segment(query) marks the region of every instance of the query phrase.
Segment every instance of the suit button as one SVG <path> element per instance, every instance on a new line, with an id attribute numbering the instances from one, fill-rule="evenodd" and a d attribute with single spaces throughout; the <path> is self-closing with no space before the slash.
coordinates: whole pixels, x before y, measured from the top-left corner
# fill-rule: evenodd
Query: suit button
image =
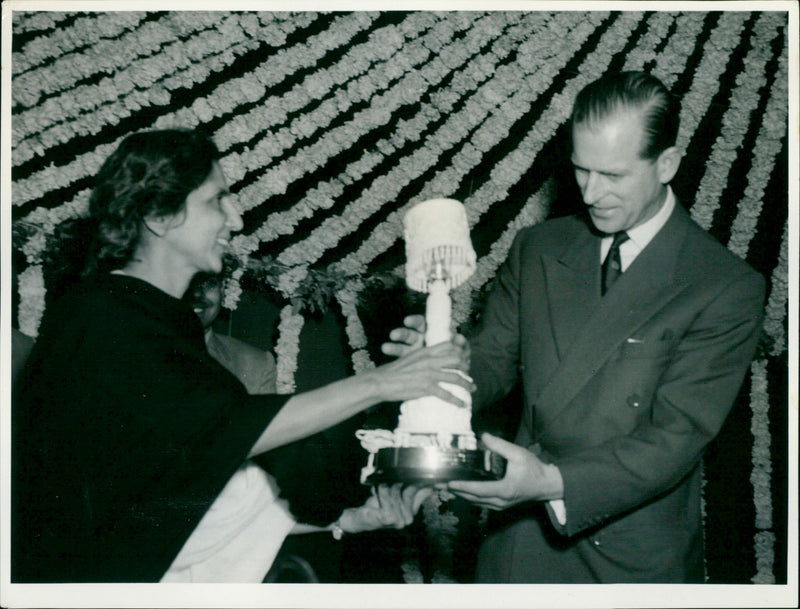
<path id="1" fill-rule="evenodd" d="M 593 545 L 597 547 L 601 547 L 601 543 L 600 539 L 596 538 L 595 537 L 592 541 Z"/>
<path id="2" fill-rule="evenodd" d="M 633 394 L 627 397 L 626 403 L 629 407 L 636 408 L 640 407 L 641 403 L 641 397 L 637 394 Z"/>

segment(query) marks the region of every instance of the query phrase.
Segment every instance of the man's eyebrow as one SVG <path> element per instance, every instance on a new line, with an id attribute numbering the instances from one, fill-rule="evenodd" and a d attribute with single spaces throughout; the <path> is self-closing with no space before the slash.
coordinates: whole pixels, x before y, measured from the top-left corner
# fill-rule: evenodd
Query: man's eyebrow
<path id="1" fill-rule="evenodd" d="M 606 175 L 624 175 L 624 170 L 620 169 L 609 169 L 607 170 L 595 170 L 595 173 Z M 591 171 L 590 169 L 581 165 L 571 158 L 570 161 L 575 168 L 587 171 Z"/>

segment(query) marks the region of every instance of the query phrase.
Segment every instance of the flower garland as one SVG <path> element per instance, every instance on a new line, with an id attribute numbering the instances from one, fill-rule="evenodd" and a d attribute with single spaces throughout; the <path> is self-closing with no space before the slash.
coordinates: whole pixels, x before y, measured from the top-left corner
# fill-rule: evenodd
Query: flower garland
<path id="1" fill-rule="evenodd" d="M 680 129 L 677 140 L 677 146 L 682 149 L 686 149 L 702 118 L 708 111 L 708 106 L 719 88 L 722 75 L 735 47 L 740 41 L 747 14 L 740 12 L 723 12 L 720 17 L 705 46 L 703 55 L 693 77 L 691 87 L 681 100 Z"/>
<path id="2" fill-rule="evenodd" d="M 107 77 L 94 84 L 83 85 L 47 100 L 40 106 L 19 114 L 18 124 L 27 126 L 32 139 L 20 140 L 17 145 L 19 162 L 27 160 L 44 148 L 68 141 L 73 137 L 96 133 L 105 125 L 117 123 L 142 107 L 170 104 L 171 90 L 205 80 L 211 69 L 215 71 L 224 67 L 218 62 L 215 70 L 212 60 L 225 57 L 225 63 L 230 63 L 233 58 L 257 47 L 259 42 L 246 36 L 234 18 L 226 18 L 211 30 L 204 22 L 199 23 L 199 32 L 184 41 L 176 40 L 172 29 L 152 23 L 129 35 L 136 40 L 114 48 L 127 49 L 127 53 L 108 54 L 127 67 L 114 70 L 113 77 Z M 52 78 L 46 71 L 57 70 L 59 66 L 51 66 L 31 74 L 39 79 L 46 80 Z M 20 130 L 15 130 L 20 138 L 27 135 Z M 92 67 L 93 58 L 87 58 L 86 62 Z"/>
<path id="3" fill-rule="evenodd" d="M 668 34 L 670 25 L 675 21 L 676 14 L 668 12 L 657 12 L 652 14 L 648 22 L 648 29 L 635 49 L 628 54 L 623 69 L 628 71 L 635 70 L 642 70 L 645 64 L 651 61 L 655 61 L 657 57 L 655 51 L 656 47 Z"/>
<path id="4" fill-rule="evenodd" d="M 747 184 L 744 194 L 737 207 L 737 214 L 732 224 L 728 249 L 742 258 L 746 258 L 750 242 L 755 234 L 758 218 L 762 211 L 765 187 L 781 149 L 781 142 L 786 133 L 788 114 L 788 81 L 787 56 L 782 56 L 779 60 L 779 69 L 769 97 L 760 129 L 753 148 L 751 168 L 747 176 Z"/>
<path id="5" fill-rule="evenodd" d="M 18 279 L 20 302 L 18 313 L 19 327 L 22 332 L 34 338 L 38 336 L 38 331 L 45 304 L 45 290 L 43 270 L 40 264 L 30 266 L 19 274 Z"/>
<path id="6" fill-rule="evenodd" d="M 360 13 L 354 16 L 348 15 L 338 17 L 329 29 L 309 39 L 308 44 L 295 46 L 271 56 L 245 76 L 231 80 L 209 97 L 198 101 L 197 105 L 202 108 L 204 119 L 233 112 L 240 102 L 241 94 L 238 90 L 244 90 L 252 101 L 267 99 L 268 90 L 297 71 L 311 67 L 326 53 L 342 45 L 350 38 L 371 26 L 375 16 L 370 13 Z M 314 99 L 307 92 L 320 93 L 328 84 L 322 73 L 305 78 L 304 85 L 294 87 L 287 97 L 301 99 L 303 102 L 293 101 L 287 106 L 282 103 L 270 103 L 257 106 L 252 111 L 222 128 L 214 137 L 224 150 L 234 144 L 252 139 L 252 129 L 255 124 L 259 130 L 265 130 L 275 124 L 285 121 L 288 114 L 301 108 Z M 270 151 L 268 146 L 262 154 L 258 154 L 259 150 L 231 154 L 225 160 L 231 173 L 231 179 L 237 181 L 244 174 L 268 163 Z M 336 115 L 328 113 L 328 122 Z M 303 122 L 306 116 L 301 116 L 298 121 Z M 261 142 L 258 146 L 267 146 Z"/>
<path id="7" fill-rule="evenodd" d="M 747 131 L 748 123 L 747 118 L 757 107 L 759 99 L 758 91 L 766 85 L 765 68 L 769 55 L 770 43 L 781 26 L 782 17 L 778 14 L 762 13 L 754 29 L 754 39 L 744 61 L 744 71 L 739 73 L 736 78 L 736 87 L 731 94 L 730 105 L 723 116 L 720 134 L 713 145 L 710 157 L 706 164 L 706 170 L 700 183 L 695 202 L 691 209 L 692 218 L 702 227 L 708 231 L 713 220 L 713 215 L 720 204 L 722 191 L 727 182 L 728 174 L 737 157 L 737 151 L 741 146 Z"/>
<path id="8" fill-rule="evenodd" d="M 135 28 L 145 18 L 146 12 L 128 12 L 102 13 L 94 17 L 84 17 L 77 19 L 69 29 L 59 27 L 53 18 L 55 13 L 39 13 L 14 24 L 14 29 L 23 32 L 50 29 L 54 30 L 50 36 L 36 38 L 27 43 L 20 52 L 14 52 L 12 56 L 12 68 L 14 76 L 34 69 L 46 61 L 69 53 L 84 45 L 94 45 L 105 39 L 119 40 L 125 33 Z M 33 98 L 32 91 L 12 92 L 12 97 L 18 104 L 33 105 L 36 101 L 25 97 Z M 33 82 L 33 91 L 41 84 Z"/>
<path id="9" fill-rule="evenodd" d="M 680 14 L 676 20 L 676 34 L 669 39 L 667 46 L 657 59 L 653 73 L 662 80 L 667 88 L 671 87 L 679 74 L 685 70 L 686 61 L 693 50 L 696 38 L 702 30 L 703 15 Z"/>
<path id="10" fill-rule="evenodd" d="M 27 44 L 22 52 L 14 53 L 12 59 L 15 80 L 21 85 L 12 92 L 13 103 L 27 108 L 36 105 L 41 97 L 55 93 L 60 89 L 68 88 L 74 82 L 96 73 L 117 69 L 125 65 L 121 62 L 111 63 L 119 54 L 116 48 L 109 52 L 111 47 L 121 46 L 126 49 L 128 37 L 138 27 L 151 27 L 152 23 L 139 26 L 147 14 L 142 12 L 124 12 L 117 14 L 102 14 L 97 17 L 80 17 L 67 29 L 62 29 L 54 25 L 55 30 L 51 36 L 36 39 Z M 38 76 L 42 71 L 37 67 L 51 58 L 53 70 L 47 70 L 49 78 L 43 79 Z"/>
<path id="11" fill-rule="evenodd" d="M 786 131 L 788 100 L 788 78 L 786 59 L 783 55 L 779 60 L 778 77 L 771 90 L 761 127 L 754 146 L 752 165 L 747 177 L 747 186 L 737 209 L 737 214 L 732 225 L 728 248 L 736 255 L 745 258 L 756 229 L 758 219 L 763 205 L 764 189 L 781 148 L 781 141 Z M 752 451 L 753 470 L 751 474 L 756 512 L 756 531 L 755 543 L 757 572 L 753 579 L 753 583 L 774 583 L 774 533 L 769 531 L 772 527 L 771 474 L 768 388 L 767 390 L 766 360 L 758 360 L 751 365 L 751 387 L 750 405 L 752 413 L 751 429 L 754 440 Z"/>
<path id="12" fill-rule="evenodd" d="M 787 342 L 785 326 L 789 289 L 788 273 L 789 269 L 788 251 L 789 235 L 789 228 L 787 219 L 782 237 L 778 262 L 771 276 L 771 290 L 765 310 L 765 314 L 763 326 L 765 333 L 771 340 L 770 356 L 779 356 L 787 350 Z"/>
<path id="13" fill-rule="evenodd" d="M 18 12 L 13 12 L 13 25 L 14 31 L 20 33 L 45 30 L 55 30 L 59 24 L 71 16 L 65 13 L 45 12 L 28 12 L 21 14 Z"/>
<path id="14" fill-rule="evenodd" d="M 428 52 L 423 45 L 435 34 L 435 30 L 411 45 L 411 54 L 404 53 L 386 64 L 380 64 L 371 72 L 365 74 L 359 79 L 351 83 L 347 91 L 341 95 L 350 100 L 354 94 L 358 96 L 354 100 L 374 98 L 382 83 L 386 83 L 397 74 L 396 65 L 405 65 L 405 70 L 409 70 L 427 58 Z M 328 158 L 346 148 L 369 128 L 377 127 L 378 123 L 370 123 L 363 113 L 333 133 L 327 134 L 315 147 L 304 150 L 304 162 L 308 163 L 310 158 L 314 160 L 314 166 L 318 166 L 326 162 Z M 311 200 L 303 200 L 275 223 L 272 218 L 252 235 L 238 240 L 237 246 L 242 253 L 252 251 L 262 241 L 274 235 L 282 234 L 301 218 L 307 217 L 314 208 Z M 368 151 L 357 162 L 349 165 L 338 181 L 320 187 L 329 191 L 317 200 L 325 204 L 331 195 L 340 192 L 343 184 L 359 178 L 382 158 L 382 153 Z M 257 192 L 261 192 L 268 187 L 273 195 L 286 189 L 286 180 L 279 180 L 275 174 L 266 174 L 251 188 Z M 389 97 L 389 101 L 399 104 L 403 102 L 402 96 Z M 403 91 L 403 86 L 408 87 L 408 83 L 402 83 L 393 89 Z M 422 83 L 418 80 L 411 90 L 417 90 Z M 286 146 L 293 145 L 291 140 L 286 142 Z M 293 219 L 285 218 L 290 212 Z M 276 223 L 280 228 L 276 230 Z"/>
<path id="15" fill-rule="evenodd" d="M 230 175 L 234 180 L 250 171 L 269 164 L 271 158 L 280 156 L 286 148 L 294 146 L 296 138 L 306 138 L 327 124 L 352 105 L 369 99 L 375 91 L 360 85 L 371 84 L 374 77 L 387 82 L 394 77 L 394 72 L 407 60 L 406 53 L 398 53 L 405 42 L 395 26 L 388 26 L 371 33 L 366 43 L 350 49 L 342 60 L 328 67 L 314 72 L 279 99 L 274 99 L 268 104 L 258 106 L 245 115 L 236 118 L 214 135 L 223 147 L 228 142 L 249 140 L 252 136 L 241 137 L 240 133 L 249 133 L 255 124 L 262 132 L 277 124 L 285 123 L 288 116 L 295 113 L 319 99 L 326 98 L 309 112 L 303 113 L 283 128 L 267 132 L 255 147 L 229 156 L 227 160 L 230 165 L 238 168 Z M 251 186 L 246 189 L 254 196 L 242 196 L 246 209 L 257 205 L 264 189 L 272 182 L 261 177 L 257 186 Z M 264 75 L 274 78 L 272 70 L 264 70 Z M 346 37 L 350 33 L 339 29 L 340 34 Z M 357 23 L 363 29 L 367 23 Z M 270 82 L 264 82 L 264 87 L 270 87 Z M 232 129 L 238 132 L 234 140 Z M 277 192 L 286 188 L 282 184 Z M 349 81 L 347 88 L 340 88 Z"/>
<path id="16" fill-rule="evenodd" d="M 346 321 L 345 329 L 349 344 L 352 350 L 351 360 L 353 364 L 354 373 L 358 374 L 374 368 L 375 364 L 372 360 L 366 348 L 368 343 L 366 333 L 357 311 L 358 294 L 363 286 L 361 282 L 351 281 L 345 288 L 337 292 L 336 296 Z"/>
<path id="17" fill-rule="evenodd" d="M 304 323 L 304 316 L 295 313 L 293 305 L 289 304 L 283 307 L 280 314 L 280 320 L 278 328 L 278 339 L 275 346 L 276 360 L 276 386 L 278 394 L 286 394 L 293 393 L 296 389 L 295 378 L 298 362 L 300 336 Z"/>
<path id="18" fill-rule="evenodd" d="M 774 552 L 771 541 L 774 540 L 774 534 L 768 530 L 773 527 L 771 491 L 771 462 L 770 447 L 769 412 L 766 360 L 753 361 L 751 368 L 751 383 L 750 404 L 752 412 L 751 430 L 753 434 L 752 461 L 753 467 L 750 478 L 754 491 L 756 537 L 755 542 L 757 572 L 753 579 L 753 583 L 770 584 L 775 583 L 773 570 L 774 562 Z"/>
<path id="19" fill-rule="evenodd" d="M 136 89 L 128 96 L 98 107 L 91 107 L 92 113 L 84 118 L 83 122 L 67 122 L 54 128 L 52 136 L 56 142 L 68 141 L 73 135 L 92 133 L 109 124 L 115 124 L 130 115 L 133 110 L 153 105 L 168 105 L 171 100 L 171 91 L 183 87 L 189 88 L 230 64 L 236 57 L 256 47 L 261 38 L 281 45 L 290 29 L 277 22 L 260 33 L 259 39 L 253 38 L 236 26 L 236 19 L 232 17 L 223 23 L 226 27 L 212 30 L 191 38 L 185 42 L 169 45 L 166 51 L 153 58 L 142 71 L 142 78 L 128 78 L 125 72 L 115 75 L 114 81 L 123 80 L 128 90 L 135 83 Z M 54 183 L 58 186 L 64 186 L 87 174 L 80 171 L 86 165 L 92 166 L 96 164 L 80 158 L 65 166 L 47 168 L 25 180 L 18 181 L 14 194 L 14 204 L 22 204 L 45 194 L 38 185 Z M 210 105 L 200 100 L 194 103 L 192 108 L 182 108 L 157 120 L 156 128 L 170 127 L 175 125 L 193 127 L 201 123 L 198 113 L 207 121 L 211 116 L 203 110 Z M 15 151 L 15 162 L 21 162 L 42 151 L 42 135 L 38 133 L 33 141 Z M 215 97 L 238 100 L 241 94 L 235 90 L 229 92 L 226 83 L 211 93 L 211 106 L 220 106 Z M 294 27 L 301 27 L 313 18 L 303 12 Z M 58 112 L 44 112 L 45 116 L 52 114 L 60 118 L 69 118 L 62 107 Z M 41 109 L 37 109 L 36 120 L 17 121 L 16 124 L 40 121 Z M 247 24 L 247 18 L 241 17 L 238 25 Z M 95 95 L 87 95 L 89 102 L 95 102 Z M 207 27 L 205 22 L 198 22 L 197 28 Z M 191 21 L 181 28 L 189 28 Z M 39 77 L 47 78 L 47 72 Z"/>

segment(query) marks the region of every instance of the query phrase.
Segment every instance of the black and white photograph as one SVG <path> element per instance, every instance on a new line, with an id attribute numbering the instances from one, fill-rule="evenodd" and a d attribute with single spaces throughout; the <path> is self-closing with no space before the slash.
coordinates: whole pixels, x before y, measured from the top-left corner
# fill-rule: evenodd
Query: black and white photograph
<path id="1" fill-rule="evenodd" d="M 465 607 L 796 607 L 798 596 L 798 39 L 797 2 L 323 2 L 152 2 L 10 0 L 2 5 L 0 444 L 0 604 L 4 607 Z"/>

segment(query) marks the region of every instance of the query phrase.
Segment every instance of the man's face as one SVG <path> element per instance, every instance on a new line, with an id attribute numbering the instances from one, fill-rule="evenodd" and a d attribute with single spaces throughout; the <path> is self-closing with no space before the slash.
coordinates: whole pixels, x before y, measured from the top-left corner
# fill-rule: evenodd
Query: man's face
<path id="1" fill-rule="evenodd" d="M 195 296 L 193 300 L 193 309 L 198 316 L 204 329 L 209 328 L 216 318 L 220 310 L 222 295 L 221 285 L 218 283 L 212 283 L 202 287 Z"/>
<path id="2" fill-rule="evenodd" d="M 651 160 L 640 158 L 644 135 L 638 111 L 623 111 L 596 124 L 579 124 L 574 126 L 572 136 L 573 149 L 572 160 L 577 182 L 593 223 L 599 231 L 609 234 L 633 228 L 652 218 L 660 208 L 666 196 L 666 184 L 672 176 L 664 173 L 662 165 L 657 159 Z"/>

